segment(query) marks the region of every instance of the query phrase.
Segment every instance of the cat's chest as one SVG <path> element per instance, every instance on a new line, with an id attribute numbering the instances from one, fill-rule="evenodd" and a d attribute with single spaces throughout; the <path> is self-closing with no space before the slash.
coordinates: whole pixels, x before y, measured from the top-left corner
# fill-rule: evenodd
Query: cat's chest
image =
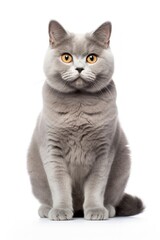
<path id="1" fill-rule="evenodd" d="M 115 109 L 114 104 L 107 102 L 96 97 L 84 97 L 84 99 L 73 96 L 65 99 L 59 98 L 53 98 L 53 101 L 49 101 L 44 107 L 45 120 L 49 128 L 49 137 L 58 142 L 60 148 L 63 149 L 63 153 L 68 164 L 80 165 L 84 165 L 91 166 L 95 159 L 97 154 L 103 146 L 107 143 L 110 136 L 112 130 L 111 128 L 112 122 L 116 112 Z"/>
<path id="2" fill-rule="evenodd" d="M 70 103 L 64 102 L 60 104 L 55 104 L 53 107 L 52 115 L 50 116 L 55 127 L 59 128 L 60 127 L 67 129 L 69 129 L 83 134 L 83 130 L 84 132 L 86 128 L 96 128 L 97 126 L 105 124 L 107 120 L 107 115 L 111 114 L 110 113 L 110 110 L 105 102 L 99 101 L 93 101 L 93 103 L 87 103 L 83 101 L 79 102 L 78 103 L 74 98 L 72 103 Z"/>
<path id="3" fill-rule="evenodd" d="M 73 169 L 73 165 L 80 166 L 87 166 L 88 170 L 91 167 L 96 158 L 97 154 L 100 150 L 101 146 L 105 145 L 110 137 L 110 130 L 108 130 L 107 121 L 105 112 L 99 111 L 101 109 L 88 109 L 80 105 L 79 107 L 73 111 L 67 112 L 64 114 L 61 113 L 61 116 L 57 116 L 58 121 L 56 122 L 57 126 L 55 128 L 56 134 L 60 139 L 63 146 L 64 151 L 65 159 L 67 163 L 72 165 L 72 171 Z"/>
<path id="4" fill-rule="evenodd" d="M 59 124 L 63 124 L 63 127 L 70 129 L 71 128 L 77 132 L 82 133 L 84 132 L 86 128 L 93 128 L 98 124 L 97 119 L 101 117 L 100 116 L 101 113 L 97 111 L 89 111 L 89 106 L 87 110 L 87 108 L 85 108 L 79 104 L 80 105 L 76 108 L 71 109 L 73 110 L 67 109 L 66 108 L 66 112 L 56 112 L 56 117 L 59 121 Z M 99 117 L 98 115 L 99 113 Z"/>

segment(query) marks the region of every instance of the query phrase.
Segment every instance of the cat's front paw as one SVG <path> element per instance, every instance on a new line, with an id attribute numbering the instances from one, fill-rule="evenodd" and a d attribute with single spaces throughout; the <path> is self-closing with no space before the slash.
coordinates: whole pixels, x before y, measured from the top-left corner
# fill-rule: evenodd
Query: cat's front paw
<path id="1" fill-rule="evenodd" d="M 70 209 L 56 209 L 52 208 L 49 212 L 48 214 L 48 218 L 51 220 L 57 220 L 55 221 L 63 220 L 61 221 L 65 220 L 69 220 L 72 219 L 73 215 L 73 211 Z"/>
<path id="2" fill-rule="evenodd" d="M 109 214 L 108 210 L 104 207 L 100 208 L 86 209 L 84 212 L 84 216 L 86 220 L 105 220 L 109 218 Z"/>

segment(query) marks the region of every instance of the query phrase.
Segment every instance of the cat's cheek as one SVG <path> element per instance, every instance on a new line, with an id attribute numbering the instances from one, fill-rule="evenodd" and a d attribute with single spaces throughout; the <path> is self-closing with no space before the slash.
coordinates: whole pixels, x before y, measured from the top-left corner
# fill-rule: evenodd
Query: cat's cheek
<path id="1" fill-rule="evenodd" d="M 100 73 L 98 72 L 103 72 L 104 70 L 104 64 L 105 66 L 103 59 L 98 59 L 98 61 L 90 66 L 91 71 L 95 73 L 96 74 Z"/>

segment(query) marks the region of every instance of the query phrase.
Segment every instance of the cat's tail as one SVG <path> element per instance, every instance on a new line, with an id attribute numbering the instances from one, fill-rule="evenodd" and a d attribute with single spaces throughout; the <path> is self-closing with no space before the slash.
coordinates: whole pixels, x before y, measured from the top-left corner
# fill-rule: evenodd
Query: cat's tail
<path id="1" fill-rule="evenodd" d="M 141 213 L 144 209 L 145 208 L 143 203 L 142 200 L 137 197 L 134 197 L 128 194 L 124 194 L 124 195 L 118 206 L 116 208 L 116 216 L 130 216 L 135 215 Z"/>

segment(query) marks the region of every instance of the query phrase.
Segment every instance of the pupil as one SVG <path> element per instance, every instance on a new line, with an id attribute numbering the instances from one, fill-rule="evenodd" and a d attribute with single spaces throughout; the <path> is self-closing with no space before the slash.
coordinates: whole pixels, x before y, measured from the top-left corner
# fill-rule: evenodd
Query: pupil
<path id="1" fill-rule="evenodd" d="M 69 57 L 67 54 L 65 57 L 66 62 L 67 60 L 68 62 Z"/>
<path id="2" fill-rule="evenodd" d="M 94 60 L 94 56 L 92 54 L 90 57 L 91 62 L 92 61 Z"/>

